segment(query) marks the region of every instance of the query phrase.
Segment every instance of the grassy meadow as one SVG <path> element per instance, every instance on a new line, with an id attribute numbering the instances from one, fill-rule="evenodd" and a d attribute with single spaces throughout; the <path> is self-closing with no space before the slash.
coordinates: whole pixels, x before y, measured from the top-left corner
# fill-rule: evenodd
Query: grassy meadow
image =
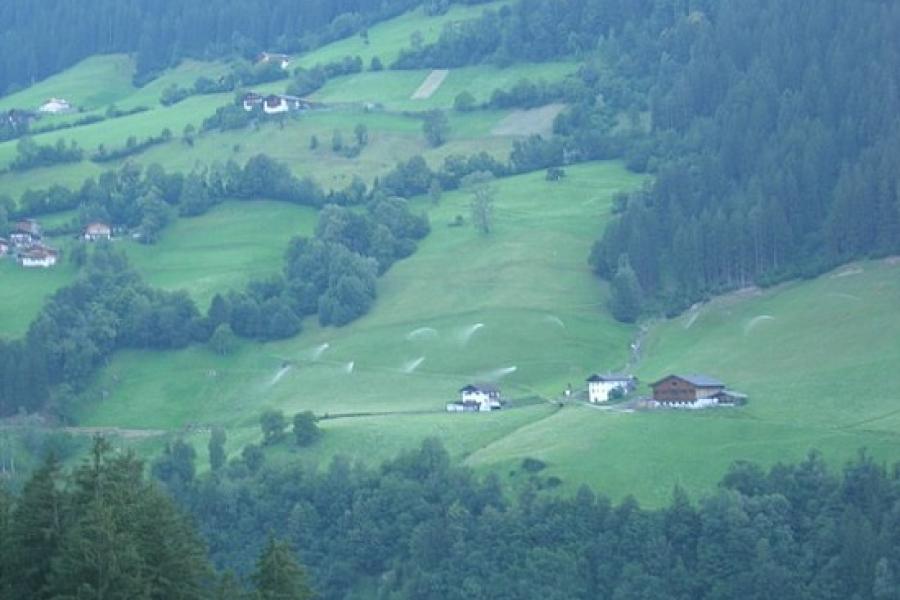
<path id="1" fill-rule="evenodd" d="M 316 100 L 327 103 L 354 103 L 381 102 L 388 110 L 417 111 L 436 109 L 452 109 L 456 96 L 464 91 L 470 92 L 479 103 L 488 101 L 496 89 L 508 90 L 524 78 L 533 81 L 544 80 L 550 82 L 561 80 L 578 69 L 578 62 L 549 62 L 545 63 L 519 63 L 503 68 L 487 65 L 482 65 L 451 69 L 443 82 L 428 99 L 411 99 L 431 70 L 419 70 L 376 72 L 369 71 L 333 79 L 310 97 Z"/>
<path id="2" fill-rule="evenodd" d="M 431 432 L 453 444 L 472 439 L 453 451 L 465 455 L 551 413 L 547 400 L 556 399 L 568 383 L 575 385 L 590 371 L 626 362 L 632 329 L 614 322 L 603 309 L 606 288 L 591 275 L 584 259 L 597 230 L 608 216 L 613 192 L 641 182 L 616 163 L 597 163 L 572 167 L 563 183 L 548 183 L 540 172 L 496 182 L 496 232 L 485 237 L 470 226 L 449 227 L 458 214 L 468 219 L 469 192 L 447 193 L 437 206 L 420 203 L 431 219 L 433 231 L 414 256 L 397 264 L 379 283 L 379 299 L 371 314 L 344 328 L 321 328 L 309 319 L 305 332 L 294 339 L 262 345 L 246 342 L 232 356 L 220 357 L 199 346 L 175 353 L 120 352 L 100 377 L 80 417 L 82 424 L 179 430 L 188 423 L 223 424 L 233 439 L 257 439 L 257 414 L 267 407 L 278 407 L 289 413 L 309 408 L 320 414 L 408 412 L 396 418 L 397 428 L 383 434 L 372 432 L 390 416 L 325 421 L 324 428 L 339 430 L 327 452 L 340 451 L 340 438 L 349 441 L 345 451 L 379 460 L 403 445 L 414 445 Z M 514 409 L 483 421 L 477 416 L 443 414 L 444 406 L 466 382 L 485 379 L 501 382 Z M 387 434 L 394 440 L 388 448 L 380 441 Z"/>
<path id="3" fill-rule="evenodd" d="M 311 208 L 270 201 L 234 202 L 218 205 L 203 216 L 180 219 L 163 231 L 161 240 L 155 245 L 143 245 L 129 240 L 122 243 L 132 265 L 150 285 L 169 290 L 186 290 L 203 311 L 215 293 L 240 288 L 250 280 L 278 273 L 283 268 L 283 257 L 289 241 L 294 236 L 312 234 L 317 213 Z"/>
<path id="4" fill-rule="evenodd" d="M 311 318 L 294 339 L 262 344 L 246 341 L 224 358 L 199 345 L 177 352 L 117 352 L 86 393 L 77 417 L 81 426 L 184 432 L 205 457 L 206 432 L 190 426 L 225 426 L 231 453 L 260 438 L 257 416 L 267 408 L 328 414 L 321 443 L 300 452 L 285 445 L 270 450 L 273 459 L 325 463 L 338 453 L 368 462 L 382 461 L 432 435 L 441 439 L 454 457 L 482 473 L 496 472 L 515 487 L 523 482 L 522 458 L 541 458 L 569 492 L 584 482 L 617 499 L 631 493 L 648 506 L 666 503 L 676 483 L 695 494 L 711 490 L 732 461 L 745 458 L 765 464 L 798 460 L 815 447 L 836 465 L 852 457 L 862 446 L 884 461 L 894 460 L 900 447 L 900 413 L 894 365 L 900 364 L 900 263 L 888 259 L 850 265 L 818 279 L 732 294 L 697 307 L 678 318 L 650 323 L 635 372 L 645 384 L 672 372 L 704 372 L 751 396 L 747 407 L 696 412 L 629 412 L 599 409 L 576 402 L 556 406 L 567 384 L 579 390 L 589 373 L 624 369 L 639 328 L 615 322 L 606 309 L 609 289 L 591 273 L 586 261 L 591 246 L 611 217 L 612 195 L 644 183 L 617 161 L 568 166 L 562 182 L 547 182 L 543 171 L 497 181 L 493 233 L 482 236 L 470 224 L 470 189 L 444 194 L 438 204 L 413 199 L 414 209 L 427 213 L 433 230 L 413 256 L 395 265 L 378 283 L 378 300 L 370 314 L 343 328 L 322 328 Z M 178 138 L 186 124 L 198 125 L 233 95 L 194 96 L 172 107 L 161 107 L 158 96 L 169 84 L 189 85 L 200 75 L 216 77 L 227 64 L 186 61 L 141 89 L 132 87 L 133 64 L 126 56 L 100 56 L 1 100 L 0 109 L 37 106 L 50 96 L 65 97 L 88 113 L 146 105 L 150 111 L 78 128 L 36 135 L 38 144 L 74 139 L 89 153 L 100 144 L 116 149 L 131 135 L 143 139 L 169 127 L 176 138 L 130 159 L 183 172 L 218 161 L 244 162 L 262 151 L 328 188 L 341 188 L 358 176 L 370 182 L 412 156 L 422 156 L 436 169 L 447 155 L 485 151 L 505 159 L 518 136 L 491 134 L 511 111 L 449 112 L 450 140 L 438 149 L 427 146 L 416 111 L 452 107 L 455 96 L 466 89 L 480 102 L 523 78 L 558 80 L 577 69 L 573 62 L 454 69 L 430 99 L 410 100 L 429 71 L 370 71 L 329 81 L 314 97 L 333 107 L 244 130 L 201 134 L 191 147 Z M 168 290 L 185 289 L 204 311 L 213 294 L 244 286 L 248 279 L 280 271 L 289 238 L 313 231 L 316 215 L 312 209 L 267 201 L 224 203 L 202 216 L 173 222 L 154 246 L 117 241 L 149 283 Z M 420 9 L 368 29 L 368 40 L 356 35 L 297 58 L 295 65 L 308 66 L 352 55 L 392 62 L 417 30 L 426 42 L 436 39 L 444 25 L 505 4 L 454 6 L 444 16 L 426 17 Z M 21 337 L 46 297 L 77 275 L 65 260 L 52 270 L 24 270 L 7 259 L 0 260 L 0 337 Z M 77 188 L 85 178 L 119 165 L 86 162 L 0 175 L 0 193 L 17 197 L 27 189 L 59 184 Z M 463 384 L 480 380 L 499 382 L 512 405 L 497 415 L 448 415 L 443 407 Z M 359 122 L 369 129 L 369 144 L 352 160 L 330 148 L 335 130 L 350 145 Z M 146 455 L 158 452 L 165 436 L 128 441 Z M 0 144 L 0 170 L 14 160 L 16 140 Z M 385 111 L 365 112 L 362 103 L 383 103 Z M 260 87 L 281 92 L 285 81 Z M 47 117 L 47 124 L 81 116 Z"/>

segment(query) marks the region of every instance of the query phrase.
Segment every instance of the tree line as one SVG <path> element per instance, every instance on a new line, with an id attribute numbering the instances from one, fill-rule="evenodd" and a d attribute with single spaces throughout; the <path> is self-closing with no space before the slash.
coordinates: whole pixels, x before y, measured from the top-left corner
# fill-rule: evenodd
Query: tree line
<path id="1" fill-rule="evenodd" d="M 246 574 L 265 545 L 267 530 L 281 531 L 309 572 L 311 583 L 323 599 L 347 598 L 366 589 L 366 597 L 441 599 L 651 599 L 796 598 L 882 600 L 900 595 L 900 470 L 886 468 L 863 453 L 835 474 L 815 451 L 799 464 L 779 464 L 766 471 L 751 463 L 735 462 L 714 492 L 694 502 L 678 487 L 666 507 L 645 510 L 631 497 L 616 503 L 584 486 L 572 495 L 539 491 L 560 483 L 545 474 L 546 464 L 531 458 L 514 467 L 528 482 L 515 494 L 506 493 L 495 476 L 475 477 L 470 470 L 455 465 L 438 442 L 428 441 L 374 469 L 336 458 L 326 469 L 266 464 L 265 453 L 235 456 L 226 464 L 202 476 L 194 475 L 194 455 L 181 456 L 181 477 L 168 479 L 168 488 L 195 519 L 217 568 Z"/>
<path id="2" fill-rule="evenodd" d="M 130 452 L 118 453 L 108 441 L 97 438 L 86 462 L 66 474 L 51 455 L 26 483 L 21 493 L 15 496 L 0 487 L 0 597 L 9 598 L 50 599 L 85 598 L 183 600 L 261 600 L 265 599 L 302 600 L 314 597 L 304 569 L 296 561 L 288 545 L 271 537 L 254 560 L 256 567 L 243 584 L 228 572 L 220 576 L 211 568 L 205 546 L 188 519 L 157 484 L 144 476 L 142 463 Z"/>
<path id="3" fill-rule="evenodd" d="M 215 296 L 204 316 L 185 292 L 165 292 L 151 288 L 130 268 L 124 255 L 107 244 L 98 244 L 90 254 L 82 246 L 72 254 L 84 265 L 76 282 L 57 291 L 46 303 L 22 340 L 0 341 L 0 416 L 46 410 L 67 421 L 92 375 L 116 350 L 126 348 L 178 349 L 193 343 L 209 343 L 215 352 L 224 352 L 230 336 L 264 340 L 289 338 L 300 332 L 302 318 L 315 314 L 323 325 L 343 326 L 368 312 L 376 298 L 376 280 L 396 261 L 411 255 L 430 228 L 427 218 L 413 213 L 405 199 L 370 190 L 359 180 L 342 192 L 325 195 L 313 182 L 298 182 L 284 165 L 260 154 L 242 169 L 233 163 L 228 171 L 196 173 L 184 178 L 153 167 L 146 172 L 132 164 L 87 181 L 78 194 L 59 187 L 53 195 L 34 194 L 42 203 L 48 198 L 67 207 L 79 206 L 81 218 L 138 227 L 142 242 L 154 242 L 179 203 L 188 215 L 200 214 L 226 197 L 247 198 L 266 197 L 323 206 L 314 237 L 293 239 L 285 254 L 285 265 L 281 274 L 248 283 L 245 289 Z M 363 205 L 362 212 L 347 206 Z"/>
<path id="4" fill-rule="evenodd" d="M 53 0 L 36 5 L 25 0 L 12 0 L 0 6 L 0 93 L 9 93 L 58 72 L 91 55 L 113 53 L 131 53 L 137 58 L 136 83 L 142 84 L 183 57 L 204 58 L 238 55 L 252 60 L 261 51 L 297 52 L 357 33 L 372 23 L 397 15 L 419 4 L 421 0 L 277 0 L 242 2 L 234 0 L 165 0 L 149 3 L 138 0 L 90 0 L 74 5 L 64 0 Z"/>

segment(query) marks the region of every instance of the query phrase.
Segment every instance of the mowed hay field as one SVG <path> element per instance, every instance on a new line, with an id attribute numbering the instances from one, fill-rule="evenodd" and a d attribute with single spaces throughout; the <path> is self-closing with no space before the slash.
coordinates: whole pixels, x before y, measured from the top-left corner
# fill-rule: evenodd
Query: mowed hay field
<path id="1" fill-rule="evenodd" d="M 468 463 L 479 468 L 515 464 L 526 451 L 552 465 L 550 470 L 570 486 L 584 480 L 617 497 L 632 492 L 642 501 L 657 505 L 666 502 L 675 483 L 694 491 L 711 490 L 734 460 L 751 460 L 764 465 L 801 460 L 811 448 L 820 450 L 836 467 L 853 458 L 862 447 L 890 464 L 900 453 L 900 342 L 900 264 L 895 260 L 854 264 L 815 280 L 794 283 L 765 291 L 750 291 L 720 298 L 680 317 L 652 326 L 637 373 L 646 384 L 670 373 L 701 372 L 723 379 L 730 387 L 750 394 L 750 403 L 744 408 L 690 412 L 610 413 L 587 407 L 570 407 L 470 456 Z"/>
<path id="2" fill-rule="evenodd" d="M 231 201 L 215 207 L 204 215 L 192 218 L 181 218 L 165 229 L 159 242 L 154 245 L 143 245 L 129 240 L 121 242 L 132 265 L 150 285 L 168 290 L 187 290 L 202 312 L 206 310 L 214 294 L 242 288 L 251 279 L 267 277 L 282 271 L 284 254 L 292 237 L 312 235 L 318 213 L 312 208 L 271 201 Z"/>
<path id="3" fill-rule="evenodd" d="M 451 109 L 457 95 L 465 91 L 470 92 L 478 103 L 487 102 L 496 89 L 509 90 L 521 80 L 556 82 L 577 71 L 578 62 L 547 62 L 543 63 L 518 63 L 502 68 L 489 65 L 480 65 L 449 70 L 445 79 L 428 98 L 412 99 L 415 93 L 432 71 L 425 70 L 366 72 L 334 78 L 312 95 L 313 99 L 328 103 L 355 103 L 380 102 L 388 109 L 409 111 L 439 109 Z"/>
<path id="4" fill-rule="evenodd" d="M 29 326 L 41 309 L 45 300 L 58 289 L 71 282 L 75 277 L 77 272 L 75 268 L 63 259 L 60 264 L 51 269 L 25 269 L 19 266 L 12 256 L 0 257 L 0 338 L 12 339 L 19 338 L 27 332 Z"/>
<path id="5" fill-rule="evenodd" d="M 448 440 L 465 440 L 471 427 L 480 432 L 454 451 L 466 455 L 504 436 L 526 424 L 543 419 L 556 409 L 546 401 L 557 398 L 568 383 L 575 385 L 589 372 L 606 366 L 619 367 L 626 361 L 633 328 L 614 322 L 604 309 L 608 291 L 590 272 L 585 259 L 597 231 L 608 218 L 613 193 L 640 184 L 641 179 L 628 173 L 619 163 L 593 163 L 570 168 L 562 183 L 546 182 L 542 172 L 496 181 L 495 233 L 484 237 L 471 226 L 449 227 L 458 214 L 468 221 L 470 196 L 466 190 L 445 195 L 438 206 L 420 205 L 428 212 L 434 229 L 415 255 L 396 265 L 379 283 L 379 300 L 370 314 L 343 329 L 321 328 L 308 319 L 305 332 L 291 340 L 263 345 L 247 342 L 232 356 L 220 357 L 200 346 L 176 353 L 126 352 L 118 354 L 102 374 L 79 415 L 81 424 L 178 430 L 190 423 L 223 424 L 233 439 L 252 441 L 258 437 L 258 414 L 271 406 L 289 413 L 309 409 L 319 414 L 409 412 L 413 414 L 327 421 L 322 425 L 348 444 L 327 446 L 329 453 L 347 452 L 378 461 L 432 433 Z M 463 384 L 483 378 L 500 382 L 514 407 L 509 411 L 491 416 L 444 414 L 444 406 Z"/>

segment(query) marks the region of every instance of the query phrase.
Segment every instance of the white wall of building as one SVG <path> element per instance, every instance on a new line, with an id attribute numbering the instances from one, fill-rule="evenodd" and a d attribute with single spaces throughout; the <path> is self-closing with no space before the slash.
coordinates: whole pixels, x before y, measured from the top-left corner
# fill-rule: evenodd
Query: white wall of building
<path id="1" fill-rule="evenodd" d="M 620 381 L 598 381 L 596 382 L 588 382 L 589 401 L 593 403 L 604 403 L 609 401 L 610 393 L 615 389 L 622 389 L 624 392 L 626 388 L 626 382 Z"/>

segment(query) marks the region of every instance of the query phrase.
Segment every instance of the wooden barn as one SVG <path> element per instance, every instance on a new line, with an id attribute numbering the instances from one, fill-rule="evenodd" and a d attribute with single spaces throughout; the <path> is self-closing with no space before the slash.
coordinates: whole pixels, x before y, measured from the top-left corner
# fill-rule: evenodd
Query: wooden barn
<path id="1" fill-rule="evenodd" d="M 726 390 L 725 384 L 711 377 L 703 375 L 677 375 L 673 374 L 651 384 L 653 391 L 653 400 L 663 404 L 692 404 L 703 400 L 715 398 Z"/>

